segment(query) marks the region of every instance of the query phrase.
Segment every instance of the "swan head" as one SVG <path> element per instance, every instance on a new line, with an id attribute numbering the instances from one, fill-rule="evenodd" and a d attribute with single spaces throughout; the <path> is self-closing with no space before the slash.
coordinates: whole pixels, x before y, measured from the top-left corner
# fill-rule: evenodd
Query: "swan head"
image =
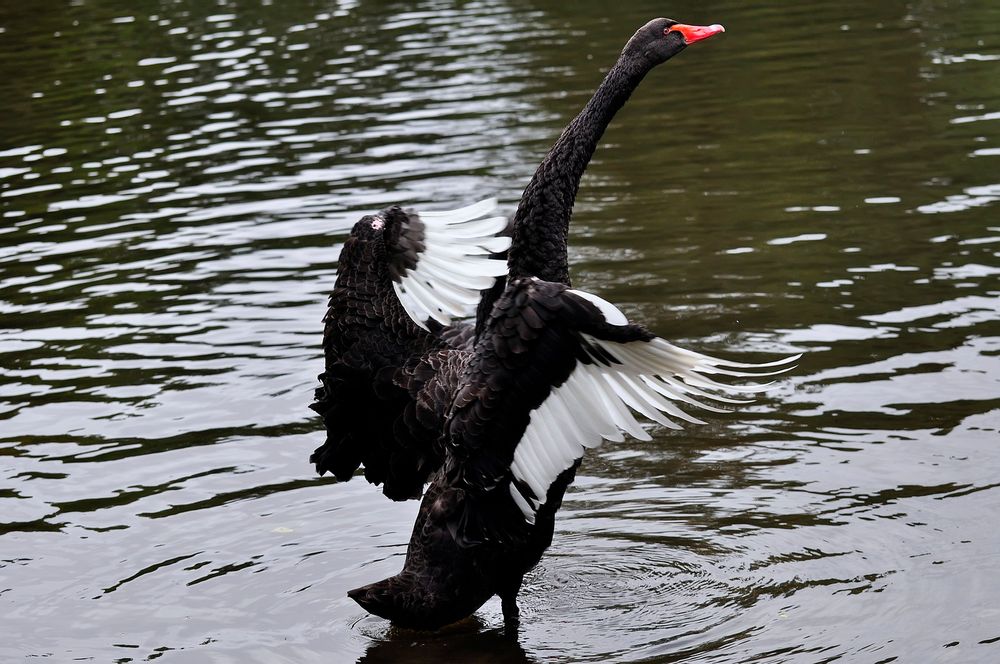
<path id="1" fill-rule="evenodd" d="M 341 253 L 339 273 L 351 272 L 359 276 L 365 274 L 367 278 L 383 284 L 398 280 L 404 271 L 415 267 L 418 254 L 424 249 L 423 238 L 423 225 L 417 213 L 412 210 L 405 210 L 398 206 L 392 206 L 373 214 L 364 216 L 354 225 Z"/>
<path id="2" fill-rule="evenodd" d="M 381 238 L 386 224 L 386 220 L 383 213 L 363 216 L 354 226 L 351 232 L 351 236 L 363 241 L 376 241 Z"/>
<path id="3" fill-rule="evenodd" d="M 716 24 L 708 26 L 689 25 L 665 18 L 657 18 L 649 22 L 637 31 L 624 48 L 623 55 L 644 60 L 647 64 L 654 66 L 666 61 L 690 45 L 725 31 L 722 25 Z"/>
<path id="4" fill-rule="evenodd" d="M 387 220 L 382 212 L 375 214 L 363 216 L 353 227 L 350 234 L 345 243 L 339 260 L 340 266 L 339 272 L 343 273 L 348 270 L 368 273 L 380 263 L 384 262 L 385 251 L 384 234 Z"/>
<path id="5" fill-rule="evenodd" d="M 423 227 L 418 216 L 413 210 L 404 210 L 398 206 L 393 206 L 382 210 L 376 214 L 363 216 L 354 226 L 351 232 L 351 238 L 360 243 L 369 244 L 383 250 L 387 246 L 395 245 L 401 232 L 415 226 Z"/>

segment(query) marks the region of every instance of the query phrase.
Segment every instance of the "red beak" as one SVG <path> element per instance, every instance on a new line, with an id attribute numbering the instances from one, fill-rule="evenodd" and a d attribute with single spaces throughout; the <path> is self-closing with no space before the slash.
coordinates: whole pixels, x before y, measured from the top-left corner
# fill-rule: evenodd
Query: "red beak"
<path id="1" fill-rule="evenodd" d="M 687 45 L 706 39 L 714 35 L 725 31 L 724 27 L 718 24 L 714 24 L 709 26 L 697 26 L 682 24 L 674 24 L 668 31 L 676 31 L 680 33 Z"/>

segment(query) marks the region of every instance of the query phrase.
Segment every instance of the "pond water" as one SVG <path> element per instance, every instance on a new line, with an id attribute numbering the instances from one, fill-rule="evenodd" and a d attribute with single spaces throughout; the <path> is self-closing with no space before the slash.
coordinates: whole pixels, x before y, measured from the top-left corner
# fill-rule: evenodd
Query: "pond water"
<path id="1" fill-rule="evenodd" d="M 24 1 L 0 6 L 0 406 L 0 659 L 120 662 L 562 661 L 749 662 L 996 662 L 1000 654 L 1000 7 L 988 0 L 754 4 L 640 1 L 608 11 L 606 3 L 509 0 L 378 2 L 291 0 L 271 3 L 74 0 L 54 8 Z M 356 218 L 392 203 L 446 209 L 496 195 L 509 214 L 543 152 L 589 96 L 635 27 L 662 13 L 692 23 L 724 23 L 728 31 L 652 72 L 610 128 L 582 185 L 570 238 L 574 283 L 617 303 L 657 333 L 695 350 L 753 361 L 803 351 L 800 367 L 757 404 L 679 433 L 656 430 L 653 443 L 607 444 L 587 458 L 557 520 L 554 544 L 523 588 L 521 630 L 505 633 L 497 599 L 443 634 L 406 633 L 364 613 L 344 592 L 399 570 L 417 505 L 392 503 L 360 479 L 341 485 L 315 476 L 306 458 L 322 438 L 320 421 L 307 409 L 321 364 L 321 320 L 341 244 Z"/>

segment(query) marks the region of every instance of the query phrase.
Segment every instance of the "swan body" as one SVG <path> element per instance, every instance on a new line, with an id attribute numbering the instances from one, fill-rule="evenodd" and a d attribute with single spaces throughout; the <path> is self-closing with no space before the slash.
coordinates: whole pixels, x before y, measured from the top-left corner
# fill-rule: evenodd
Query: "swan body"
<path id="1" fill-rule="evenodd" d="M 318 470 L 347 481 L 361 465 L 369 482 L 382 485 L 385 496 L 399 500 L 423 495 L 402 570 L 394 576 L 348 592 L 365 610 L 404 626 L 432 630 L 470 615 L 494 594 L 501 597 L 505 620 L 518 619 L 516 598 L 524 577 L 551 544 L 555 515 L 587 449 L 629 435 L 644 441 L 651 438 L 635 415 L 675 429 L 680 422 L 701 423 L 688 409 L 720 411 L 720 404 L 741 404 L 766 384 L 732 386 L 728 379 L 770 375 L 790 369 L 794 357 L 760 365 L 728 362 L 678 348 L 631 321 L 609 301 L 570 287 L 566 246 L 568 225 L 581 177 L 608 124 L 649 71 L 695 42 L 723 31 L 721 26 L 689 26 L 661 17 L 638 29 L 587 105 L 566 128 L 536 170 L 523 195 L 509 227 L 487 201 L 450 212 L 433 213 L 391 208 L 358 221 L 344 247 L 323 334 L 326 364 L 314 408 L 323 415 L 328 439 L 311 457 Z M 475 326 L 460 319 L 475 309 Z"/>

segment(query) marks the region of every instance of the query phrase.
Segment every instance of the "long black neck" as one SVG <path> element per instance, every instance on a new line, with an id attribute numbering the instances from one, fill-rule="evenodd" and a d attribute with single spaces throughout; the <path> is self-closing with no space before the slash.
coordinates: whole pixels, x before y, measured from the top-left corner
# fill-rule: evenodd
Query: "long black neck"
<path id="1" fill-rule="evenodd" d="M 566 128 L 540 164 L 524 192 L 514 217 L 513 240 L 508 259 L 511 277 L 534 276 L 544 280 L 570 284 L 566 251 L 568 226 L 581 178 L 607 126 L 651 68 L 649 64 L 621 56 L 584 108 Z"/>
<path id="2" fill-rule="evenodd" d="M 568 226 L 581 178 L 606 128 L 654 64 L 622 54 L 584 108 L 564 130 L 538 167 L 522 196 L 514 217 L 512 245 L 508 253 L 509 277 L 535 276 L 541 279 L 570 285 L 567 252 Z M 500 278 L 489 291 L 484 292 L 477 311 L 476 336 L 482 332 L 494 304 L 506 288 L 506 279 Z"/>

